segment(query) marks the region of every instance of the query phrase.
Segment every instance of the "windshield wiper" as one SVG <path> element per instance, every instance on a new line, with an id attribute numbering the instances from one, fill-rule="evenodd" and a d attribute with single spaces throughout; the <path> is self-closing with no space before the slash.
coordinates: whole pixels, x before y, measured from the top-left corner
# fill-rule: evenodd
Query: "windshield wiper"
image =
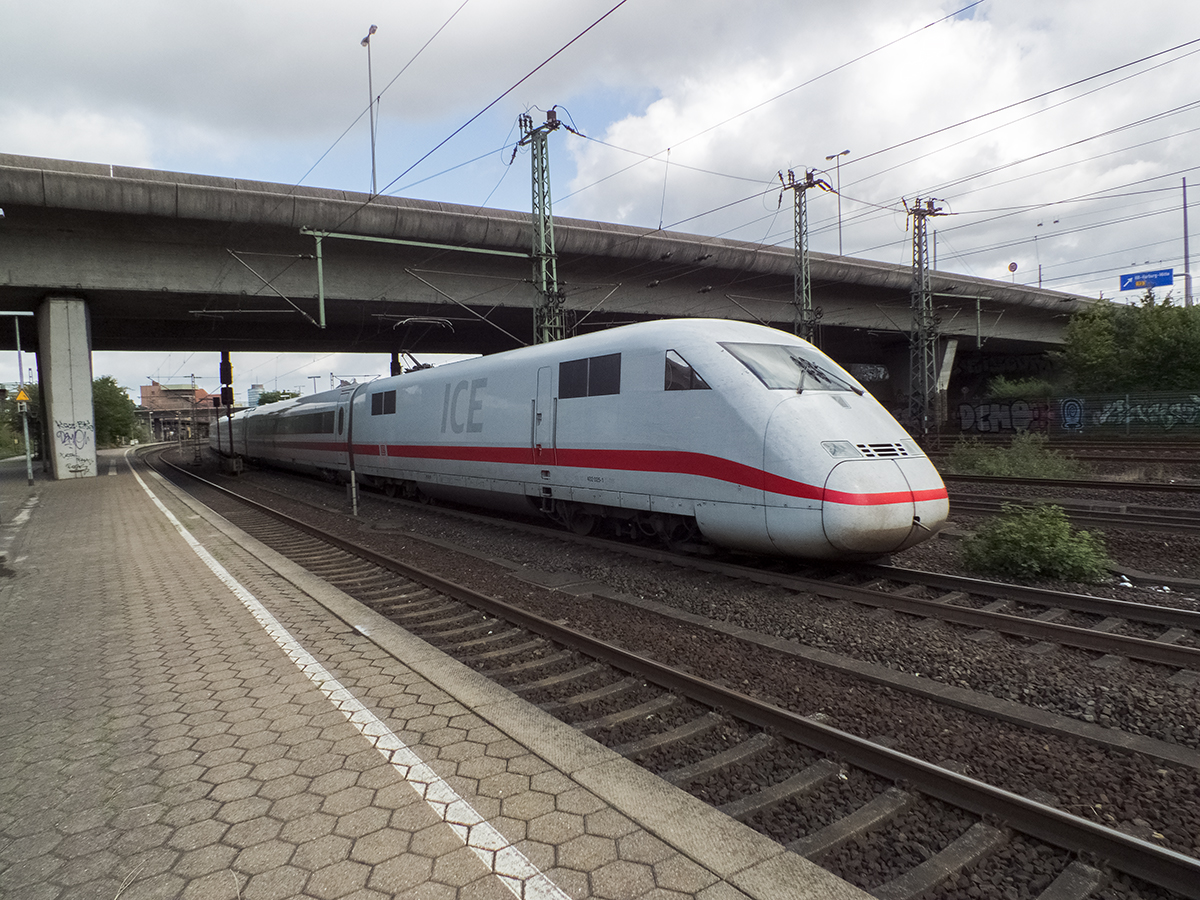
<path id="1" fill-rule="evenodd" d="M 811 375 L 816 379 L 832 387 L 840 385 L 861 396 L 863 391 L 851 384 L 833 375 L 811 361 L 795 356 L 790 357 L 801 370 L 800 380 L 795 393 L 799 394 L 803 392 L 806 376 Z"/>

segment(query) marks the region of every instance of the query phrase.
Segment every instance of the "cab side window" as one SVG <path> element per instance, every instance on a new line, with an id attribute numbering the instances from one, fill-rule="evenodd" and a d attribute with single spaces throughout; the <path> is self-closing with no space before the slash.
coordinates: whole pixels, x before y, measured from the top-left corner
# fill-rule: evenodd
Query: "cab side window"
<path id="1" fill-rule="evenodd" d="M 697 390 L 707 390 L 711 388 L 683 357 L 673 350 L 667 350 L 665 364 L 664 389 L 668 391 Z"/>

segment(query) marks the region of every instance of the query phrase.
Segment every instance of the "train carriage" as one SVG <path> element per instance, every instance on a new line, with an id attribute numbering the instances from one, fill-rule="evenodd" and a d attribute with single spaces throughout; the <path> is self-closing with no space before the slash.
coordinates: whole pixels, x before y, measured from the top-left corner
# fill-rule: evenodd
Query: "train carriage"
<path id="1" fill-rule="evenodd" d="M 949 505 L 940 476 L 916 443 L 859 383 L 816 348 L 792 335 L 748 323 L 711 320 L 669 320 L 635 325 L 419 371 L 244 412 L 234 417 L 234 451 L 253 459 L 356 478 L 392 492 L 457 500 L 495 508 L 537 509 L 582 533 L 602 521 L 675 539 L 701 535 L 714 544 L 759 552 L 823 558 L 876 556 L 908 547 L 933 533 L 945 520 Z"/>

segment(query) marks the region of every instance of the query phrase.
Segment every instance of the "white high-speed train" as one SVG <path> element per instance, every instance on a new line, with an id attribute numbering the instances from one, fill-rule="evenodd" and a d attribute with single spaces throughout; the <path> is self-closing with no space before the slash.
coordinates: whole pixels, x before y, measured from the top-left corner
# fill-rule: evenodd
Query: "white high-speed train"
<path id="1" fill-rule="evenodd" d="M 628 326 L 386 378 L 244 411 L 212 432 L 212 448 L 292 468 L 317 471 L 413 497 L 443 498 L 493 508 L 537 510 L 583 534 L 602 522 L 675 540 L 703 537 L 715 545 L 757 552 L 816 558 L 869 558 L 901 550 L 929 537 L 946 521 L 948 495 L 936 469 L 910 436 L 856 380 L 816 348 L 794 335 L 761 326 L 725 320 L 665 320 Z"/>

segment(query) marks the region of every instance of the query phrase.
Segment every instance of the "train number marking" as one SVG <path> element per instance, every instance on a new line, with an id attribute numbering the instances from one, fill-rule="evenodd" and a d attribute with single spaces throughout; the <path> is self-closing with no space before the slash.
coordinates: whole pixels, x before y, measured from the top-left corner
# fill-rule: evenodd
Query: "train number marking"
<path id="1" fill-rule="evenodd" d="M 445 387 L 441 433 L 446 433 L 448 426 L 455 433 L 482 433 L 484 424 L 476 419 L 476 413 L 483 410 L 483 400 L 479 395 L 487 385 L 487 378 L 480 378 L 469 382 L 464 380 L 455 384 L 447 383 Z M 460 400 L 464 392 L 468 394 L 465 406 L 465 420 L 461 417 Z"/>

